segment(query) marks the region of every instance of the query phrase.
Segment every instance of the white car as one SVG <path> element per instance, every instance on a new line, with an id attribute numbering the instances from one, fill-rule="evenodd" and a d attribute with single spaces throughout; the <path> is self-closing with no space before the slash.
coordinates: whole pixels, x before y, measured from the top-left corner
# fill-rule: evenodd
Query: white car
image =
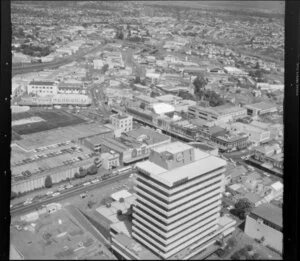
<path id="1" fill-rule="evenodd" d="M 31 204 L 32 204 L 32 201 L 25 201 L 24 204 L 24 206 Z"/>
<path id="2" fill-rule="evenodd" d="M 47 195 L 48 195 L 48 196 L 53 194 L 53 191 L 49 191 L 45 194 Z"/>
<path id="3" fill-rule="evenodd" d="M 65 187 L 60 187 L 59 186 L 58 191 L 62 191 L 65 190 Z"/>
<path id="4" fill-rule="evenodd" d="M 100 180 L 99 179 L 95 179 L 91 181 L 93 184 L 100 182 Z"/>
<path id="5" fill-rule="evenodd" d="M 87 182 L 83 184 L 83 186 L 87 186 L 92 184 L 89 182 Z"/>
<path id="6" fill-rule="evenodd" d="M 80 193 L 80 196 L 82 199 L 88 196 L 87 195 L 86 193 L 82 193 L 81 195 Z"/>
<path id="7" fill-rule="evenodd" d="M 70 184 L 66 186 L 66 189 L 69 189 L 74 187 L 74 186 Z"/>
<path id="8" fill-rule="evenodd" d="M 57 193 L 52 194 L 53 197 L 58 196 L 61 194 L 59 192 L 55 192 Z"/>

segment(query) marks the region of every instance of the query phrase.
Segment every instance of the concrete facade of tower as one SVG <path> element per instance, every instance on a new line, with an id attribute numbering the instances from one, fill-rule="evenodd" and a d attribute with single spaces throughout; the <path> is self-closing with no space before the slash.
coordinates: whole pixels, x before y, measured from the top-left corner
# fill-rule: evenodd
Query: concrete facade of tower
<path id="1" fill-rule="evenodd" d="M 195 149 L 189 145 L 179 142 L 176 142 L 161 146 L 152 150 L 148 161 L 137 163 L 138 174 L 135 188 L 137 196 L 137 200 L 133 216 L 133 238 L 137 240 L 163 259 L 167 259 L 186 248 L 191 249 L 196 248 L 201 250 L 202 245 L 204 246 L 216 236 L 221 207 L 222 192 L 224 192 L 224 173 L 226 165 L 226 161 L 199 150 Z"/>

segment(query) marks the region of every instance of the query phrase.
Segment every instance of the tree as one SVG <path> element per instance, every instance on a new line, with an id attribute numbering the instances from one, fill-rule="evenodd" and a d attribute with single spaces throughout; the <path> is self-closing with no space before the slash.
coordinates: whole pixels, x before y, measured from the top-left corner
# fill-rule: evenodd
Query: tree
<path id="1" fill-rule="evenodd" d="M 188 92 L 180 90 L 178 94 L 178 96 L 182 98 L 182 99 L 189 100 L 193 100 L 193 101 L 195 100 L 195 96 Z"/>
<path id="2" fill-rule="evenodd" d="M 98 173 L 98 169 L 96 165 L 94 164 L 90 166 L 87 170 L 87 174 L 90 175 L 94 175 Z"/>
<path id="3" fill-rule="evenodd" d="M 80 177 L 78 172 L 77 171 L 74 175 L 75 178 L 79 178 Z"/>
<path id="4" fill-rule="evenodd" d="M 122 196 L 119 200 L 120 203 L 123 203 L 125 201 L 123 197 Z"/>
<path id="5" fill-rule="evenodd" d="M 193 83 L 194 87 L 194 92 L 197 97 L 198 95 L 198 98 L 201 98 L 201 93 L 202 95 L 201 90 L 203 90 L 204 89 L 208 82 L 208 81 L 202 74 L 198 76 L 197 77 L 194 81 Z"/>
<path id="6" fill-rule="evenodd" d="M 251 245 L 246 245 L 246 250 L 249 252 L 253 250 L 253 246 Z"/>
<path id="7" fill-rule="evenodd" d="M 47 188 L 51 188 L 52 186 L 52 180 L 51 176 L 48 175 L 45 180 L 45 187 Z"/>
<path id="8" fill-rule="evenodd" d="M 232 248 L 236 246 L 237 244 L 237 240 L 234 238 L 230 238 L 227 242 L 228 247 L 231 247 Z"/>
<path id="9" fill-rule="evenodd" d="M 254 253 L 251 257 L 252 260 L 260 260 L 261 259 L 259 254 L 258 253 Z"/>
<path id="10" fill-rule="evenodd" d="M 142 102 L 140 105 L 140 108 L 144 110 L 145 110 L 146 106 L 145 103 Z"/>
<path id="11" fill-rule="evenodd" d="M 254 205 L 246 198 L 242 198 L 238 200 L 238 201 L 235 205 L 235 209 L 237 212 L 237 213 L 241 219 L 244 219 L 249 212 L 253 209 Z"/>
<path id="12" fill-rule="evenodd" d="M 122 211 L 123 210 L 118 210 L 117 213 L 118 216 L 121 216 L 123 214 Z"/>
<path id="13" fill-rule="evenodd" d="M 86 176 L 87 174 L 87 170 L 81 167 L 79 169 L 79 177 L 82 178 Z"/>
<path id="14" fill-rule="evenodd" d="M 13 191 L 11 191 L 11 199 L 13 199 L 17 197 L 17 193 Z"/>
<path id="15" fill-rule="evenodd" d="M 94 202 L 95 201 L 89 200 L 87 204 L 88 208 L 92 208 L 92 206 L 96 203 Z"/>

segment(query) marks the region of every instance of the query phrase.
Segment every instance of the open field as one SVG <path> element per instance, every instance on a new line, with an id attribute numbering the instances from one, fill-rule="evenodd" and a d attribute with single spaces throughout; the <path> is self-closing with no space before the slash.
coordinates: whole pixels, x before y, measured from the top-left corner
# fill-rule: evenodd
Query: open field
<path id="1" fill-rule="evenodd" d="M 12 127 L 13 131 L 20 135 L 36 133 L 39 132 L 67 126 L 72 125 L 83 123 L 86 121 L 74 115 L 68 113 L 64 111 L 55 110 L 47 111 L 41 110 L 39 111 L 31 111 L 12 115 L 12 121 L 18 122 L 25 119 L 34 117 L 38 117 L 44 120 L 44 121 L 35 122 L 23 124 L 16 125 Z"/>

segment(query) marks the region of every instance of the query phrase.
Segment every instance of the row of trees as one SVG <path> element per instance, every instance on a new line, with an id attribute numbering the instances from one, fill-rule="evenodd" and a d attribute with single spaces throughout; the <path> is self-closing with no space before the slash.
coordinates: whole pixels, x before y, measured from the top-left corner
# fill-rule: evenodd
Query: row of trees
<path id="1" fill-rule="evenodd" d="M 86 169 L 85 169 L 81 167 L 79 168 L 79 172 L 76 172 L 74 176 L 76 178 L 82 178 L 88 175 L 94 175 L 98 173 L 98 169 L 96 165 L 94 164 L 92 165 Z M 51 176 L 48 175 L 45 180 L 45 187 L 47 188 L 51 188 L 53 184 Z"/>
<path id="2" fill-rule="evenodd" d="M 257 260 L 261 259 L 259 254 L 256 252 L 254 250 L 252 245 L 246 245 L 245 247 L 235 252 L 231 257 L 232 260 Z"/>
<path id="3" fill-rule="evenodd" d="M 224 101 L 219 94 L 218 94 L 214 91 L 210 90 L 206 90 L 205 88 L 208 82 L 208 79 L 205 78 L 203 74 L 201 74 L 197 76 L 193 83 L 194 87 L 194 93 L 197 99 L 199 100 L 203 99 L 209 102 L 210 106 L 216 106 L 223 105 L 224 103 Z"/>
<path id="4" fill-rule="evenodd" d="M 92 164 L 94 165 L 92 165 L 86 169 L 85 169 L 81 167 L 79 168 L 79 172 L 76 172 L 74 176 L 76 177 L 74 178 L 83 178 L 88 175 L 94 175 L 98 173 L 98 169 L 96 165 Z"/>

